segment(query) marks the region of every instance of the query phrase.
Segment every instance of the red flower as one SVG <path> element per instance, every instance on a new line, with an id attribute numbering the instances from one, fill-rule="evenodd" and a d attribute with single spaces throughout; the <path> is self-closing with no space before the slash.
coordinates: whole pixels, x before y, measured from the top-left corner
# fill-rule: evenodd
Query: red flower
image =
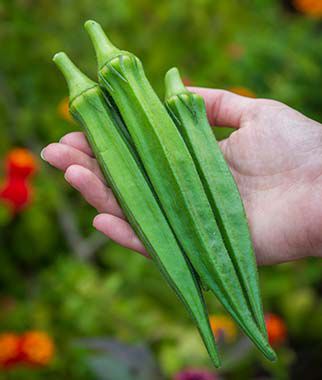
<path id="1" fill-rule="evenodd" d="M 14 213 L 21 211 L 26 205 L 30 203 L 31 197 L 31 190 L 29 186 L 26 181 L 22 181 L 21 179 L 11 178 L 9 177 L 5 183 L 2 190 L 0 192 L 0 198 L 5 201 Z"/>
<path id="2" fill-rule="evenodd" d="M 269 342 L 272 346 L 276 346 L 280 345 L 286 340 L 287 332 L 286 326 L 283 320 L 278 316 L 274 314 L 270 313 L 265 315 L 265 319 L 268 335 Z"/>
<path id="3" fill-rule="evenodd" d="M 3 367 L 7 368 L 15 364 L 19 361 L 20 345 L 20 340 L 18 335 L 11 333 L 4 333 L 0 335 L 0 366 Z"/>
<path id="4" fill-rule="evenodd" d="M 9 206 L 13 213 L 21 211 L 26 205 L 30 203 L 32 196 L 32 189 L 27 179 L 37 170 L 37 165 L 34 157 L 28 150 L 21 148 L 15 148 L 9 152 L 6 158 L 6 169 L 7 171 L 4 183 L 0 189 L 0 198 Z"/>

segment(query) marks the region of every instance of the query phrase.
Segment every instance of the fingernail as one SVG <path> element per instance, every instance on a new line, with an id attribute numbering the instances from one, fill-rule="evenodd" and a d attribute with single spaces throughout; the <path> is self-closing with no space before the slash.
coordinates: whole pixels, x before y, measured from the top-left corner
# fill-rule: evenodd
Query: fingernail
<path id="1" fill-rule="evenodd" d="M 95 229 L 97 229 L 96 224 L 97 223 L 97 219 L 100 214 L 97 215 L 93 218 L 92 225 Z"/>
<path id="2" fill-rule="evenodd" d="M 68 167 L 65 172 L 64 175 L 65 180 L 69 183 L 70 183 L 69 176 L 70 171 L 70 167 Z"/>
<path id="3" fill-rule="evenodd" d="M 64 174 L 64 179 L 69 183 L 67 171 L 67 169 Z"/>
<path id="4" fill-rule="evenodd" d="M 40 153 L 40 157 L 43 159 L 41 160 L 47 161 L 44 155 L 45 149 L 47 148 L 43 148 L 41 152 Z"/>

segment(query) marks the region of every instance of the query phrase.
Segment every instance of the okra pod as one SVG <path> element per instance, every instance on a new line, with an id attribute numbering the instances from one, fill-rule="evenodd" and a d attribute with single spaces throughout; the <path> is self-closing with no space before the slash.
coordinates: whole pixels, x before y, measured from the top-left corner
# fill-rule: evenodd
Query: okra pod
<path id="1" fill-rule="evenodd" d="M 189 151 L 176 127 L 146 78 L 142 65 L 138 58 L 130 53 L 117 49 L 108 39 L 99 24 L 89 20 L 85 26 L 92 40 L 97 55 L 99 70 L 99 80 L 114 100 L 122 116 L 136 149 L 153 187 L 162 208 L 180 244 L 203 283 L 209 287 L 267 358 L 274 360 L 276 355 L 258 328 L 251 313 L 236 272 L 222 238 L 198 173 Z"/>
<path id="2" fill-rule="evenodd" d="M 70 94 L 70 110 L 75 118 L 82 126 L 108 183 L 111 187 L 128 220 L 168 283 L 172 287 L 191 315 L 201 335 L 210 356 L 215 366 L 220 367 L 220 361 L 213 335 L 209 322 L 206 308 L 202 293 L 191 268 L 155 198 L 126 137 L 124 135 L 124 129 L 120 127 L 121 120 L 116 111 L 106 100 L 99 86 L 84 75 L 69 59 L 64 53 L 59 53 L 54 57 L 54 61 L 62 72 L 67 81 Z"/>
<path id="3" fill-rule="evenodd" d="M 240 281 L 243 286 L 245 295 L 248 300 L 255 319 L 263 334 L 267 335 L 258 281 L 258 276 L 253 247 L 246 216 L 241 198 L 236 184 L 207 119 L 205 103 L 202 97 L 187 90 L 181 80 L 179 73 L 176 68 L 172 68 L 167 73 L 165 77 L 166 96 L 165 103 L 168 110 L 188 147 L 203 183 L 207 195 L 213 210 L 227 249 L 237 271 Z"/>

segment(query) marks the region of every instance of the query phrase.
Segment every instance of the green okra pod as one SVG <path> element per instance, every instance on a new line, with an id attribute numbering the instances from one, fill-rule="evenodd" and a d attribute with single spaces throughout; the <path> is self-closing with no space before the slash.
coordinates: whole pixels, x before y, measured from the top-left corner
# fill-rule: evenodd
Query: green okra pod
<path id="1" fill-rule="evenodd" d="M 253 247 L 246 216 L 241 198 L 236 184 L 207 119 L 205 104 L 201 96 L 187 90 L 181 80 L 179 73 L 176 68 L 172 68 L 167 73 L 165 77 L 166 96 L 165 103 L 168 110 L 179 130 L 191 153 L 207 194 L 228 251 L 236 269 L 254 316 L 263 334 L 267 335 L 258 281 L 258 276 Z"/>
<path id="2" fill-rule="evenodd" d="M 70 110 L 76 120 L 80 122 L 86 133 L 88 139 L 107 181 L 110 185 L 131 225 L 167 281 L 179 297 L 190 313 L 202 337 L 209 354 L 215 366 L 219 367 L 220 363 L 215 342 L 208 318 L 205 303 L 199 286 L 189 263 L 182 252 L 170 227 L 158 204 L 142 170 L 124 133 L 124 127 L 120 128 L 121 120 L 116 111 L 106 100 L 99 86 L 80 72 L 64 53 L 60 53 L 54 56 L 54 61 L 62 72 L 68 83 L 70 95 Z"/>
<path id="3" fill-rule="evenodd" d="M 238 277 L 233 264 L 224 244 L 209 202 L 198 173 L 189 151 L 176 127 L 146 78 L 140 61 L 134 55 L 118 49 L 110 43 L 100 26 L 92 21 L 88 21 L 85 25 L 94 45 L 98 61 L 100 81 L 115 102 L 124 120 L 135 147 L 165 214 L 180 244 L 203 283 L 209 287 L 257 346 L 269 359 L 274 360 L 276 355 L 258 328 L 254 320 L 246 300 Z"/>

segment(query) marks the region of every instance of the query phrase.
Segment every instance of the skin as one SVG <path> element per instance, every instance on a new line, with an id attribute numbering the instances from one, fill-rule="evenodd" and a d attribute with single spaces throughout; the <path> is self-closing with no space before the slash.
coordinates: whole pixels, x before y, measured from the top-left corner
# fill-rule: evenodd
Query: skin
<path id="1" fill-rule="evenodd" d="M 189 89 L 203 96 L 206 103 L 208 117 L 211 124 L 227 126 L 237 129 L 229 138 L 219 143 L 236 181 L 243 200 L 248 218 L 258 264 L 263 265 L 275 264 L 311 256 L 322 256 L 322 124 L 312 120 L 282 103 L 272 100 L 247 98 L 226 91 L 201 88 Z M 102 174 L 85 137 L 80 131 L 66 134 L 58 143 L 53 143 L 44 148 L 41 155 L 44 160 L 64 172 L 67 182 L 82 194 L 86 201 L 99 211 L 93 221 L 93 226 L 111 239 L 146 256 L 146 251 L 126 220 L 111 191 L 106 185 Z"/>

